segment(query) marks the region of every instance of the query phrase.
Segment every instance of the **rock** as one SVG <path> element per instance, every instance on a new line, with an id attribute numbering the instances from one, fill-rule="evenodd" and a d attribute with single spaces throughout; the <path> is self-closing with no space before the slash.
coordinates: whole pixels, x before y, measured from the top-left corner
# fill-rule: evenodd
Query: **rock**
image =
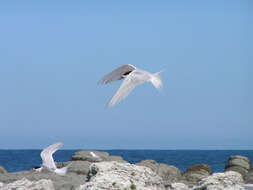
<path id="1" fill-rule="evenodd" d="M 171 183 L 178 182 L 182 177 L 181 171 L 177 168 L 175 166 L 164 164 L 160 164 L 153 160 L 145 160 L 136 164 L 136 165 L 148 167 L 149 168 L 156 173 L 163 179 L 165 184 L 167 184 L 167 185 Z"/>
<path id="2" fill-rule="evenodd" d="M 68 173 L 64 176 L 60 176 L 54 173 L 46 171 L 40 172 L 36 172 L 32 170 L 28 171 L 18 172 L 9 173 L 0 175 L 0 181 L 6 184 L 8 184 L 21 179 L 25 178 L 30 181 L 38 181 L 42 179 L 47 179 L 52 181 L 55 189 L 58 190 L 67 190 L 74 189 L 84 183 L 86 179 L 86 175 L 79 175 L 72 173 Z"/>
<path id="3" fill-rule="evenodd" d="M 158 175 L 162 177 L 162 178 L 165 182 L 167 184 L 177 182 L 182 179 L 182 174 L 180 170 L 174 166 L 165 164 L 159 164 L 158 173 Z"/>
<path id="4" fill-rule="evenodd" d="M 92 162 L 84 161 L 70 161 L 68 162 L 61 162 L 56 164 L 58 168 L 59 167 L 64 167 L 68 165 L 69 165 L 68 169 L 68 173 L 73 173 L 79 175 L 88 175 L 89 170 L 91 163 Z"/>
<path id="5" fill-rule="evenodd" d="M 159 163 L 158 163 L 154 160 L 143 160 L 140 162 L 135 164 L 139 166 L 144 166 L 149 168 L 154 172 L 158 173 L 158 171 Z"/>
<path id="6" fill-rule="evenodd" d="M 189 187 L 183 183 L 172 183 L 171 185 L 170 183 L 167 189 L 168 190 L 189 190 Z"/>
<path id="7" fill-rule="evenodd" d="M 209 176 L 212 174 L 212 170 L 210 166 L 206 164 L 198 164 L 193 166 L 192 166 L 188 168 L 187 169 L 183 174 L 183 178 L 189 186 L 193 186 L 197 184 L 200 180 Z"/>
<path id="8" fill-rule="evenodd" d="M 76 174 L 79 175 L 88 175 L 89 170 L 91 163 L 87 161 L 75 161 L 70 163 L 72 164 L 70 165 L 68 170 L 71 174 L 71 172 Z"/>
<path id="9" fill-rule="evenodd" d="M 162 178 L 159 176 L 149 168 L 142 166 L 137 166 L 133 164 L 116 162 L 113 161 L 109 162 L 101 162 L 92 164 L 90 170 L 91 176 L 90 181 L 82 185 L 77 190 L 92 190 L 96 189 L 101 190 L 116 190 L 120 189 L 129 190 L 165 190 Z"/>
<path id="10" fill-rule="evenodd" d="M 253 184 L 253 169 L 250 169 L 246 175 L 244 176 L 244 180 L 246 184 Z"/>
<path id="11" fill-rule="evenodd" d="M 6 184 L 0 189 L 3 190 L 12 190 L 16 189 L 21 190 L 54 190 L 54 188 L 53 184 L 51 180 L 42 179 L 38 181 L 30 181 L 25 178 L 22 179 L 17 181 L 16 181 L 12 183 Z"/>
<path id="12" fill-rule="evenodd" d="M 4 167 L 0 166 L 0 174 L 8 173 L 5 169 Z"/>
<path id="13" fill-rule="evenodd" d="M 71 160 L 74 161 L 78 161 L 76 160 L 83 161 L 95 162 L 106 161 L 114 161 L 123 162 L 127 163 L 126 162 L 121 156 L 110 156 L 107 152 L 95 151 L 81 151 L 77 152 L 73 155 Z M 94 152 L 95 154 L 101 158 L 101 160 L 99 160 L 96 158 L 92 157 L 92 154 L 91 156 L 90 152 Z"/>
<path id="14" fill-rule="evenodd" d="M 106 160 L 109 156 L 110 155 L 106 152 L 96 151 L 78 151 L 80 152 L 75 152 L 71 159 L 73 161 L 78 161 L 76 160 L 85 161 L 94 162 L 98 162 L 98 160 L 91 155 L 90 152 L 93 152 L 102 159 L 102 161 Z"/>
<path id="15" fill-rule="evenodd" d="M 124 160 L 123 159 L 121 156 L 110 156 L 105 160 L 110 161 L 115 161 L 119 162 L 128 163 Z"/>
<path id="16" fill-rule="evenodd" d="M 230 156 L 229 159 L 226 164 L 225 168 L 231 167 L 234 166 L 238 166 L 243 168 L 247 170 L 248 170 L 251 168 L 251 164 L 250 160 L 247 157 L 243 156 L 238 155 L 234 156 Z"/>
<path id="17" fill-rule="evenodd" d="M 225 167 L 225 171 L 235 171 L 240 173 L 243 177 L 244 178 L 248 172 L 251 167 L 251 163 L 249 159 L 248 158 L 244 156 L 237 155 L 235 156 L 230 156 L 227 162 Z"/>
<path id="18" fill-rule="evenodd" d="M 240 173 L 243 177 L 244 179 L 245 177 L 248 173 L 248 170 L 245 169 L 239 166 L 233 166 L 232 167 L 228 167 L 228 168 L 224 170 L 226 171 L 234 171 Z"/>
<path id="19" fill-rule="evenodd" d="M 188 172 L 199 172 L 208 173 L 206 174 L 210 175 L 212 174 L 212 170 L 210 166 L 207 164 L 197 164 L 188 168 L 187 169 L 185 173 Z"/>
<path id="20" fill-rule="evenodd" d="M 194 187 L 193 189 L 196 190 L 238 190 L 242 189 L 243 179 L 241 175 L 241 174 L 238 173 L 233 171 L 227 171 L 229 172 L 219 173 L 215 173 L 212 175 L 203 179 L 199 182 L 199 185 Z"/>

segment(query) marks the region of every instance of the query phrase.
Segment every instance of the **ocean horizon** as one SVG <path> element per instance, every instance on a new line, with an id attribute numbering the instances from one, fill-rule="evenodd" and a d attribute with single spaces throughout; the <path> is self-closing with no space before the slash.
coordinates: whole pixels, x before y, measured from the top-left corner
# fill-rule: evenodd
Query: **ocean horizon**
<path id="1" fill-rule="evenodd" d="M 139 162 L 143 160 L 154 160 L 159 163 L 169 164 L 175 166 L 183 172 L 189 167 L 198 164 L 202 163 L 207 164 L 211 167 L 213 172 L 220 172 L 224 171 L 225 166 L 229 156 L 234 155 L 240 155 L 248 157 L 252 162 L 253 158 L 253 150 L 209 150 L 187 149 L 168 150 L 148 149 L 106 149 L 108 150 L 100 149 L 85 149 L 86 150 L 95 150 L 107 152 L 111 155 L 120 156 L 125 160 L 130 163 L 134 164 Z M 8 172 L 16 172 L 20 171 L 29 170 L 35 166 L 39 166 L 41 163 L 41 156 L 40 158 L 41 149 L 0 149 L 0 165 L 4 167 Z M 71 160 L 71 156 L 76 152 L 84 149 L 61 149 L 54 154 L 54 158 L 56 162 L 65 162 Z"/>

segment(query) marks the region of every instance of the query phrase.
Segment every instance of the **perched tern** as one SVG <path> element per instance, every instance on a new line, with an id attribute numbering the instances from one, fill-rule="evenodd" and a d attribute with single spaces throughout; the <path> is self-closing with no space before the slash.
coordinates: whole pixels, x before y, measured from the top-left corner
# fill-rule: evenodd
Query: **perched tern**
<path id="1" fill-rule="evenodd" d="M 102 161 L 103 159 L 99 156 L 94 153 L 95 152 L 90 152 L 91 156 L 94 158 L 95 158 L 96 161 Z"/>
<path id="2" fill-rule="evenodd" d="M 146 71 L 139 69 L 132 65 L 128 64 L 119 67 L 103 77 L 98 83 L 99 84 L 105 84 L 119 80 L 125 79 L 124 80 L 120 87 L 117 91 L 113 96 L 107 105 L 107 107 L 111 107 L 117 104 L 129 95 L 129 94 L 136 86 L 141 84 L 145 82 L 151 82 L 154 86 L 156 89 L 160 89 L 162 86 L 161 73 L 162 71 L 152 74 Z"/>
<path id="3" fill-rule="evenodd" d="M 62 176 L 65 175 L 69 166 L 69 165 L 65 167 L 61 168 L 57 168 L 56 166 L 52 155 L 64 144 L 61 142 L 59 142 L 49 146 L 42 151 L 40 155 L 41 155 L 42 160 L 42 164 L 41 167 L 34 168 L 35 171 L 39 171 L 39 172 L 43 169 L 50 170 L 48 171 L 55 172 L 57 174 Z"/>

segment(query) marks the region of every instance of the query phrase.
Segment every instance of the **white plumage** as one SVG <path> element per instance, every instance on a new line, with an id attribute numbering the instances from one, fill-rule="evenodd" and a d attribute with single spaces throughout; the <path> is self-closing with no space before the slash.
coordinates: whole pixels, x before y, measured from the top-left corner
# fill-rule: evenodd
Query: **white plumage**
<path id="1" fill-rule="evenodd" d="M 91 156 L 94 158 L 95 158 L 96 161 L 102 161 L 103 159 L 99 156 L 94 153 L 95 152 L 90 152 Z"/>
<path id="2" fill-rule="evenodd" d="M 132 65 L 128 64 L 120 67 L 114 70 L 110 73 L 104 76 L 98 83 L 101 84 L 105 84 L 119 80 L 125 79 L 124 80 L 120 87 L 109 102 L 107 106 L 107 107 L 111 107 L 117 104 L 129 95 L 130 93 L 136 86 L 141 84 L 145 82 L 151 82 L 155 87 L 155 88 L 159 89 L 162 87 L 161 72 L 156 73 L 152 74 L 146 71 L 139 69 Z"/>
<path id="3" fill-rule="evenodd" d="M 69 166 L 69 165 L 65 167 L 61 168 L 57 168 L 54 161 L 53 156 L 53 155 L 63 144 L 62 142 L 58 142 L 52 145 L 51 145 L 44 149 L 43 150 L 40 155 L 41 155 L 42 161 L 41 169 L 37 170 L 38 171 L 42 171 L 40 170 L 44 168 L 52 172 L 54 172 L 58 174 L 59 175 L 65 175 Z"/>

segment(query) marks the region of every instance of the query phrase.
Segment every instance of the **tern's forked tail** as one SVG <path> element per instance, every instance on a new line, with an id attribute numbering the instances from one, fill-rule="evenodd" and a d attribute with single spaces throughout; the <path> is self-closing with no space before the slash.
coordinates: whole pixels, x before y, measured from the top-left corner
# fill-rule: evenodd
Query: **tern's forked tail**
<path id="1" fill-rule="evenodd" d="M 161 74 L 163 71 L 162 69 L 162 71 L 152 74 L 151 83 L 156 87 L 154 88 L 158 89 L 162 88 L 163 84 L 162 81 Z"/>

